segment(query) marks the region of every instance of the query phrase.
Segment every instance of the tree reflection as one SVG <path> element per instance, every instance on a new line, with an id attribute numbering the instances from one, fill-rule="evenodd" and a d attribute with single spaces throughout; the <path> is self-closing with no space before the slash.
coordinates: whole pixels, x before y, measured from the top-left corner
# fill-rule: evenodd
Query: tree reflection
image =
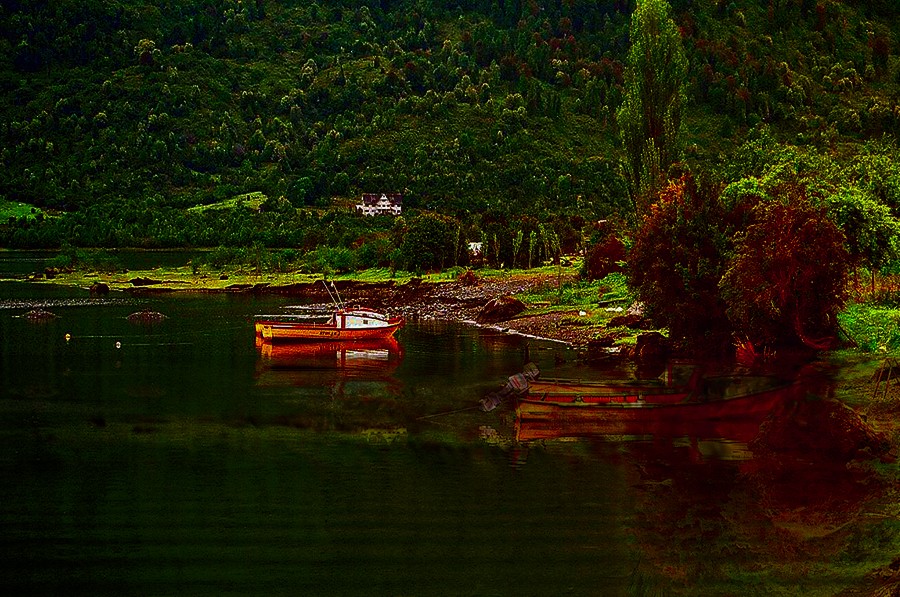
<path id="1" fill-rule="evenodd" d="M 626 459 L 636 492 L 635 537 L 646 559 L 639 573 L 677 592 L 686 591 L 695 594 L 752 593 L 754 584 L 760 589 L 814 582 L 818 587 L 816 594 L 834 594 L 846 587 L 850 567 L 854 576 L 878 564 L 865 564 L 895 540 L 891 525 L 867 513 L 877 510 L 887 487 L 870 464 L 873 458 L 887 455 L 887 442 L 850 409 L 828 397 L 830 387 L 819 385 L 813 395 L 809 393 L 763 423 L 758 434 L 748 445 L 753 458 L 737 462 L 706 458 L 696 442 L 676 442 L 669 439 L 629 444 Z"/>

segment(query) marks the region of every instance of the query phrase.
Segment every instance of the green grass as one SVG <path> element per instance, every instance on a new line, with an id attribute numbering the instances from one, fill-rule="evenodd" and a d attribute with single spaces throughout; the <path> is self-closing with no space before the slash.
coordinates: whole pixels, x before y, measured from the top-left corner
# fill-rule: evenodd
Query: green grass
<path id="1" fill-rule="evenodd" d="M 900 309 L 879 306 L 863 303 L 852 303 L 837 317 L 845 334 L 864 352 L 874 352 L 885 353 L 900 350 Z"/>
<path id="2" fill-rule="evenodd" d="M 0 222 L 6 222 L 9 218 L 13 217 L 18 219 L 22 218 L 35 219 L 39 213 L 47 216 L 41 209 L 29 204 L 10 201 L 0 198 Z"/>
<path id="3" fill-rule="evenodd" d="M 633 302 L 634 298 L 627 285 L 624 275 L 617 273 L 611 274 L 600 280 L 588 281 L 572 278 L 577 268 L 568 268 L 563 270 L 562 279 L 557 283 L 557 278 L 551 278 L 542 286 L 516 296 L 526 304 L 548 304 L 560 307 L 594 307 L 599 303 L 619 303 L 625 306 Z M 556 267 L 547 267 L 529 271 L 533 273 L 556 274 Z"/>

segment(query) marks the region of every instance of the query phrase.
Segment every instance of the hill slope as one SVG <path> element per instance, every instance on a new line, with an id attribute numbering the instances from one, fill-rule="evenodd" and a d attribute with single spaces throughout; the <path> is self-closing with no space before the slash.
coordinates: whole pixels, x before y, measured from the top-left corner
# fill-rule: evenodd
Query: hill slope
<path id="1" fill-rule="evenodd" d="M 44 232 L 6 232 L 7 243 L 52 244 L 67 234 L 86 244 L 142 244 L 152 234 L 156 244 L 243 242 L 255 235 L 227 234 L 220 218 L 197 221 L 182 210 L 254 191 L 295 205 L 329 206 L 335 197 L 350 198 L 367 191 L 403 191 L 406 205 L 463 217 L 472 212 L 500 218 L 528 215 L 544 220 L 560 214 L 592 219 L 629 209 L 613 116 L 619 104 L 632 1 L 342 0 L 323 3 L 219 0 L 154 3 L 58 0 L 9 2 L 0 16 L 0 136 L 0 198 L 82 215 L 61 225 L 48 218 Z M 900 68 L 895 52 L 900 15 L 891 2 L 785 0 L 697 3 L 682 0 L 671 2 L 690 62 L 686 127 L 687 158 L 694 168 L 719 171 L 747 130 L 763 122 L 788 143 L 851 153 L 865 140 L 900 134 Z M 268 243 L 299 241 L 282 237 L 256 239 Z M 152 210 L 152 231 L 142 213 Z"/>

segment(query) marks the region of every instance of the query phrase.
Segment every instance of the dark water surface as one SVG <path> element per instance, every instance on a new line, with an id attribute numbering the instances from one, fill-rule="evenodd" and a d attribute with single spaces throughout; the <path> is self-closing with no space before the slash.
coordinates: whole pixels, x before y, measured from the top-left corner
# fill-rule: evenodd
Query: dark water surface
<path id="1" fill-rule="evenodd" d="M 111 260 L 119 267 L 131 270 L 142 270 L 160 267 L 181 267 L 189 264 L 191 260 L 203 255 L 208 251 L 201 250 L 190 251 L 180 250 L 119 250 L 113 249 L 101 251 L 97 253 L 107 260 Z M 53 258 L 59 256 L 59 251 L 33 250 L 0 250 L 0 278 L 19 278 L 44 271 Z"/>
<path id="2" fill-rule="evenodd" d="M 525 464 L 496 442 L 498 417 L 473 410 L 425 419 L 419 417 L 470 406 L 523 365 L 523 341 L 444 324 L 410 324 L 398 336 L 402 354 L 387 354 L 377 346 L 343 349 L 344 369 L 336 367 L 335 354 L 264 353 L 255 346 L 251 317 L 285 303 L 221 296 L 137 301 L 123 296 L 91 301 L 83 292 L 5 283 L 0 286 L 0 360 L 2 435 L 0 506 L 4 546 L 3 585 L 17 590 L 50 594 L 504 594 L 622 592 L 635 561 L 622 521 L 629 516 L 623 481 L 616 469 L 577 450 L 554 457 L 552 451 L 529 455 Z M 145 307 L 163 312 L 169 318 L 153 328 L 131 324 L 126 316 Z M 56 320 L 38 325 L 20 316 L 36 306 L 57 314 Z M 546 360 L 565 350 L 533 351 Z"/>
<path id="3" fill-rule="evenodd" d="M 742 594 L 766 594 L 773 587 L 795 594 L 832 594 L 850 582 L 844 571 L 824 567 L 839 549 L 824 550 L 772 522 L 782 506 L 767 477 L 755 473 L 747 446 L 724 438 L 652 438 L 638 442 L 606 437 L 515 443 L 514 412 L 505 406 L 486 414 L 472 406 L 523 366 L 526 355 L 547 373 L 571 374 L 575 352 L 557 345 L 441 322 L 409 322 L 393 344 L 306 347 L 256 346 L 251 315 L 279 310 L 291 300 L 221 295 L 136 300 L 113 292 L 107 299 L 90 299 L 83 290 L 0 282 L 0 581 L 10 594 L 95 595 L 621 595 L 676 591 L 688 594 L 723 594 L 743 585 Z M 168 319 L 151 327 L 130 324 L 127 315 L 143 309 L 159 310 Z M 806 502 L 785 504 L 784 509 L 833 507 L 818 488 Z M 21 316 L 36 306 L 57 314 L 56 320 L 38 324 Z M 781 572 L 785 557 L 803 563 L 793 577 Z"/>

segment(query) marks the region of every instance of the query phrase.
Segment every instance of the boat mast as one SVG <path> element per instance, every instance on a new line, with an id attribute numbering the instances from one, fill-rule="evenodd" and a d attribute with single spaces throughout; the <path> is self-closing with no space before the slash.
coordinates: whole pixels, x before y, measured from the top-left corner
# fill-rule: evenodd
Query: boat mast
<path id="1" fill-rule="evenodd" d="M 340 308 L 343 309 L 345 308 L 344 302 L 340 296 L 337 288 L 333 281 L 332 280 L 331 284 L 335 294 L 337 296 L 338 302 Z"/>
<path id="2" fill-rule="evenodd" d="M 333 282 L 331 284 L 334 291 L 334 295 L 329 287 L 328 283 L 324 278 L 322 281 L 328 293 L 331 300 L 334 304 L 337 309 L 343 309 L 343 304 L 341 300 L 336 287 Z"/>

